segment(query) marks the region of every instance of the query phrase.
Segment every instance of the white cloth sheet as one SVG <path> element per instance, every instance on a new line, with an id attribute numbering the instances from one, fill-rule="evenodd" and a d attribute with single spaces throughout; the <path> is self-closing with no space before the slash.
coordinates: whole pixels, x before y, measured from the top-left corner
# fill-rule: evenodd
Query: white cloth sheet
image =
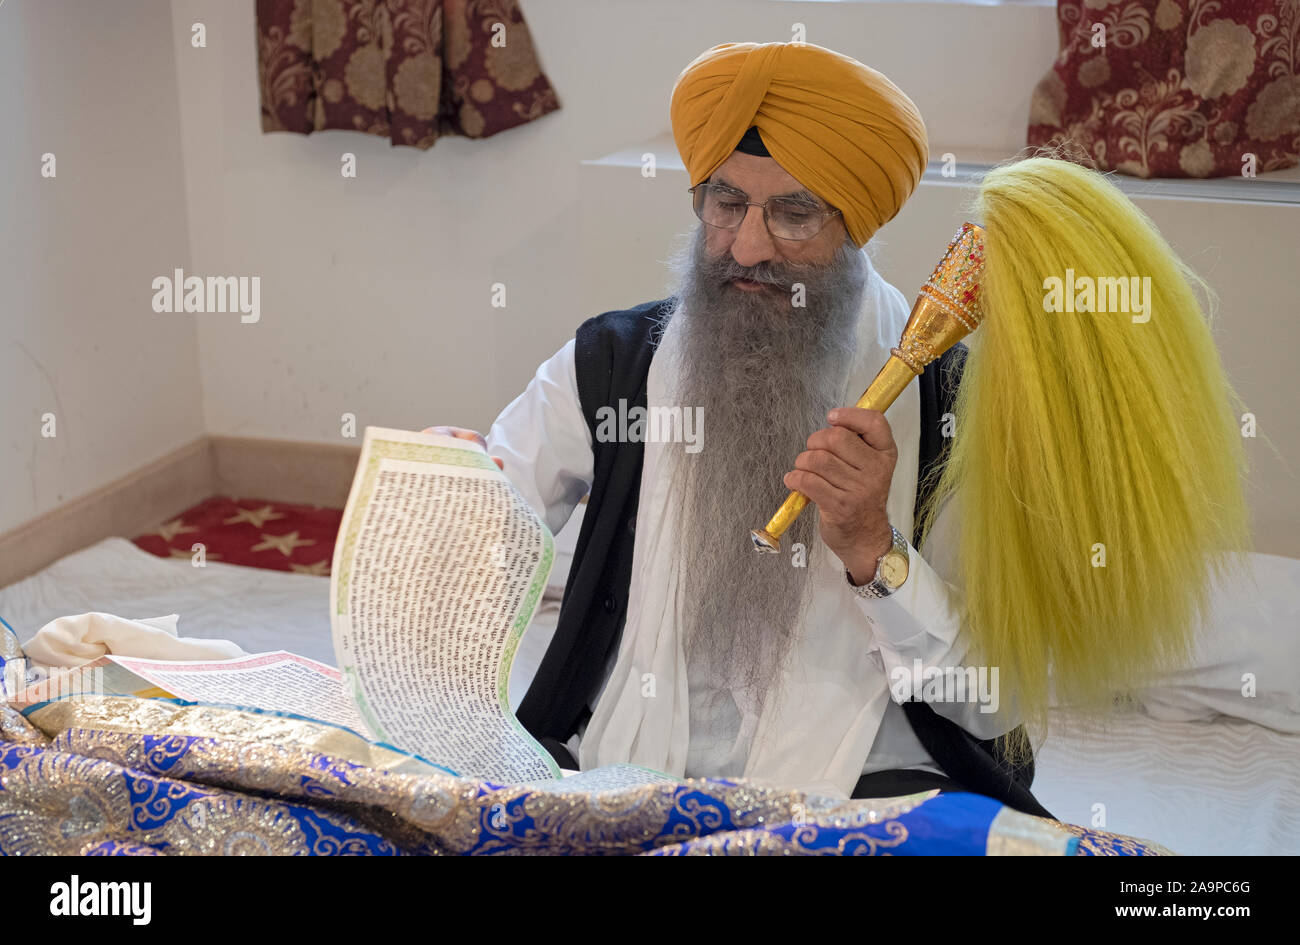
<path id="1" fill-rule="evenodd" d="M 1117 720 L 1104 730 L 1088 732 L 1066 710 L 1052 710 L 1047 740 L 1037 753 L 1033 793 L 1052 814 L 1064 821 L 1150 839 L 1182 855 L 1300 855 L 1300 735 L 1281 732 L 1244 720 L 1220 716 L 1211 721 L 1163 721 L 1138 710 Z"/>
<path id="2" fill-rule="evenodd" d="M 335 666 L 328 610 L 329 578 L 225 564 L 209 560 L 204 568 L 193 567 L 188 559 L 164 559 L 142 550 L 125 538 L 111 537 L 66 556 L 39 572 L 0 590 L 0 616 L 11 625 L 20 640 L 26 641 L 51 620 L 72 614 L 99 612 L 132 617 L 179 614 L 179 630 L 188 638 L 231 641 L 250 654 L 283 649 Z"/>
<path id="3" fill-rule="evenodd" d="M 29 640 L 23 643 L 24 656 L 44 666 L 75 667 L 108 654 L 162 660 L 222 660 L 244 655 L 244 651 L 234 643 L 224 640 L 203 640 L 178 636 L 178 613 L 156 618 L 131 619 L 100 612 L 59 617 L 47 623 Z"/>

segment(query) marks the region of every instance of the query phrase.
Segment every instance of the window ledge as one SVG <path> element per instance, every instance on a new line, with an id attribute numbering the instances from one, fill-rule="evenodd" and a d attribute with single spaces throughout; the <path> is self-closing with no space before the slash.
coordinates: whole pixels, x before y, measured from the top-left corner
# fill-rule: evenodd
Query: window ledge
<path id="1" fill-rule="evenodd" d="M 905 3 L 916 5 L 923 3 L 947 5 L 983 6 L 1056 7 L 1056 0 L 773 0 L 777 2 L 830 3 L 844 4 L 859 3 L 869 3 L 901 5 Z"/>
<path id="2" fill-rule="evenodd" d="M 1288 169 L 1262 174 L 1252 179 L 1236 177 L 1199 179 L 1181 178 L 1137 178 L 1112 172 L 1105 175 L 1130 197 L 1137 197 L 1275 204 L 1300 206 L 1300 166 Z M 922 178 L 922 183 L 952 186 L 977 186 L 989 170 L 1009 156 L 967 149 L 932 146 L 930 150 L 932 157 Z M 656 172 L 685 172 L 671 134 L 664 133 L 640 144 L 594 159 L 580 162 L 585 166 L 599 167 L 640 168 L 645 165 L 645 154 L 653 155 Z M 951 167 L 952 176 L 944 176 L 944 153 L 960 154 L 965 160 L 956 161 Z M 847 0 L 847 2 L 870 2 L 870 0 Z"/>
<path id="3" fill-rule="evenodd" d="M 1211 178 L 1139 178 L 1112 172 L 1106 174 L 1107 178 L 1129 197 L 1223 201 L 1241 203 L 1261 203 L 1300 206 L 1300 165 L 1287 169 L 1261 174 L 1254 178 L 1233 177 Z M 944 176 L 944 162 L 935 156 L 949 152 L 959 155 L 960 150 L 931 147 L 932 158 L 922 178 L 925 183 L 960 186 L 976 186 L 988 171 L 1000 161 L 993 155 L 965 153 L 969 160 L 956 162 L 950 166 L 951 176 Z"/>

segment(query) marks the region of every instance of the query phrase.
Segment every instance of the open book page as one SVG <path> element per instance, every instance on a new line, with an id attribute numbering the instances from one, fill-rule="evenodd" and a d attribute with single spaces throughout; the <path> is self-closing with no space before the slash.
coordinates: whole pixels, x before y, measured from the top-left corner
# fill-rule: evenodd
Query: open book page
<path id="1" fill-rule="evenodd" d="M 344 727 L 364 737 L 367 729 L 342 683 L 342 675 L 337 669 L 292 653 L 278 651 L 219 661 L 157 661 L 109 655 L 106 659 L 178 698 L 187 701 L 233 705 L 301 716 Z"/>
<path id="2" fill-rule="evenodd" d="M 343 676 L 372 736 L 466 775 L 501 782 L 523 782 L 560 777 L 559 767 L 510 712 L 506 695 L 515 650 L 539 603 L 554 560 L 554 540 L 548 529 L 478 443 L 445 436 L 369 427 L 335 547 L 331 578 L 330 608 L 336 654 Z"/>
<path id="3" fill-rule="evenodd" d="M 143 698 L 174 698 L 173 693 L 119 665 L 109 656 L 103 656 L 76 667 L 37 667 L 22 660 L 10 660 L 5 669 L 27 669 L 22 688 L 13 685 L 13 677 L 9 681 L 7 699 L 12 706 L 21 710 L 50 701 L 107 695 L 112 696 L 133 696 Z"/>
<path id="4" fill-rule="evenodd" d="M 533 786 L 550 791 L 572 791 L 590 793 L 618 789 L 651 783 L 677 783 L 678 779 L 653 769 L 627 763 L 616 763 L 578 772 L 563 770 L 564 781 L 537 781 Z"/>

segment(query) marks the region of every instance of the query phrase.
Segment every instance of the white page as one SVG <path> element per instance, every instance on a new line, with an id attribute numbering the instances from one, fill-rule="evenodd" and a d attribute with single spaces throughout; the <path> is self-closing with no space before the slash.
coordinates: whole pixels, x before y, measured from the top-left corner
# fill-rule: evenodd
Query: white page
<path id="1" fill-rule="evenodd" d="M 536 610 L 554 559 L 554 540 L 547 528 L 479 444 L 453 437 L 369 427 L 335 547 L 330 588 L 331 621 L 338 665 L 372 736 L 468 776 L 500 782 L 520 782 L 559 777 L 559 769 L 547 751 L 530 736 L 509 709 L 507 692 L 514 652 Z"/>
<path id="2" fill-rule="evenodd" d="M 286 651 L 278 651 L 218 661 L 161 661 L 115 656 L 105 658 L 181 699 L 195 702 L 227 704 L 298 715 L 345 727 L 364 737 L 367 729 L 343 685 L 341 673 L 332 667 Z"/>
<path id="3" fill-rule="evenodd" d="M 616 763 L 578 772 L 564 769 L 562 781 L 540 781 L 535 783 L 536 787 L 550 792 L 563 791 L 575 791 L 585 793 L 594 793 L 653 783 L 679 783 L 678 779 L 653 769 L 628 763 Z"/>

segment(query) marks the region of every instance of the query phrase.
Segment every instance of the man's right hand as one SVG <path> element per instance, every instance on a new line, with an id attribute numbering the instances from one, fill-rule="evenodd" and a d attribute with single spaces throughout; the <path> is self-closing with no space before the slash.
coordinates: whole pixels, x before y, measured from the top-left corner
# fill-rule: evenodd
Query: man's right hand
<path id="1" fill-rule="evenodd" d="M 473 430 L 451 426 L 433 426 L 425 429 L 421 432 L 455 437 L 476 442 L 486 450 L 487 446 L 485 438 L 478 432 Z M 503 459 L 493 456 L 493 460 L 503 472 L 504 469 Z"/>

